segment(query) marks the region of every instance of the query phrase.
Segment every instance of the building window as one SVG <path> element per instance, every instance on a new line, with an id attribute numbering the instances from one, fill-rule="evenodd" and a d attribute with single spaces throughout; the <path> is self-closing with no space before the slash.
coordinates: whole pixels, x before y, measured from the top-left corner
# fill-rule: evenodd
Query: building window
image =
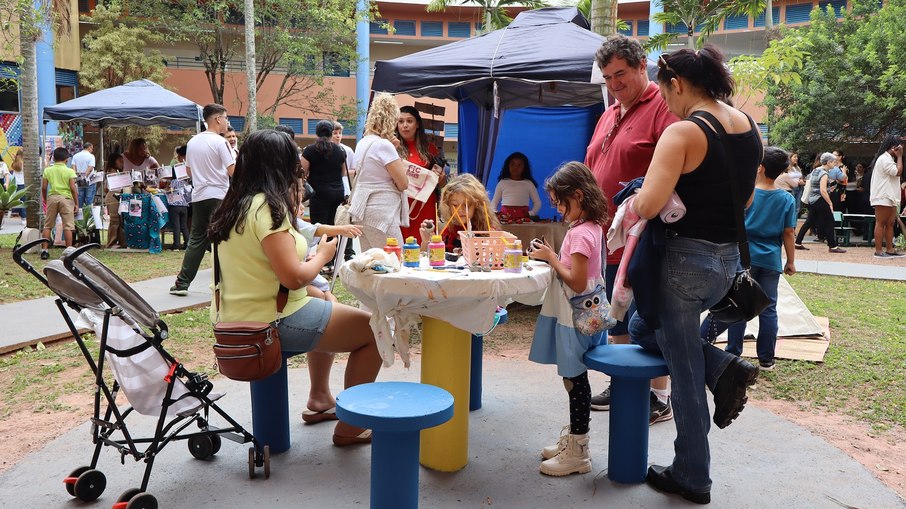
<path id="1" fill-rule="evenodd" d="M 246 119 L 244 116 L 228 116 L 229 125 L 233 127 L 235 131 L 240 132 L 244 130 Z"/>
<path id="2" fill-rule="evenodd" d="M 724 30 L 730 30 L 747 29 L 748 25 L 749 19 L 747 15 L 738 15 L 734 16 L 729 16 L 725 18 L 724 23 Z"/>
<path id="3" fill-rule="evenodd" d="M 421 37 L 443 37 L 443 22 L 437 21 L 421 21 Z"/>
<path id="4" fill-rule="evenodd" d="M 18 113 L 20 110 L 18 87 L 18 67 L 11 65 L 0 63 L 0 112 Z"/>
<path id="5" fill-rule="evenodd" d="M 649 28 L 650 22 L 646 19 L 642 20 L 637 20 L 637 36 L 649 36 Z"/>
<path id="6" fill-rule="evenodd" d="M 57 104 L 78 97 L 78 80 L 76 71 L 61 69 L 55 69 L 56 98 Z"/>
<path id="7" fill-rule="evenodd" d="M 324 74 L 328 76 L 343 77 L 349 77 L 350 75 L 349 62 L 338 55 L 336 53 L 323 53 Z"/>
<path id="8" fill-rule="evenodd" d="M 344 126 L 342 132 L 343 136 L 353 136 L 357 133 L 353 125 L 353 121 L 347 120 L 341 120 L 343 119 L 337 121 Z"/>
<path id="9" fill-rule="evenodd" d="M 810 2 L 803 4 L 787 5 L 785 12 L 785 23 L 787 24 L 804 23 L 809 21 L 809 17 L 813 6 Z"/>
<path id="10" fill-rule="evenodd" d="M 471 24 L 468 22 L 448 22 L 448 37 L 459 38 L 468 38 L 471 34 Z"/>
<path id="11" fill-rule="evenodd" d="M 633 21 L 631 20 L 626 20 L 624 21 L 627 25 L 627 29 L 623 30 L 619 30 L 619 33 L 625 36 L 630 37 L 633 35 Z"/>
<path id="12" fill-rule="evenodd" d="M 404 36 L 416 36 L 416 25 L 415 21 L 409 20 L 395 20 L 393 24 L 395 32 L 395 35 Z"/>
<path id="13" fill-rule="evenodd" d="M 80 14 L 89 14 L 95 9 L 97 4 L 97 0 L 78 0 L 78 10 Z"/>
<path id="14" fill-rule="evenodd" d="M 836 17 L 842 17 L 846 8 L 846 0 L 822 0 L 824 1 L 819 1 L 818 5 L 820 9 L 825 10 L 828 5 L 832 6 L 835 13 Z"/>
<path id="15" fill-rule="evenodd" d="M 308 127 L 307 134 L 308 134 L 312 136 L 316 136 L 316 127 L 318 123 L 319 122 L 324 119 L 309 119 L 307 122 L 307 129 Z"/>
<path id="16" fill-rule="evenodd" d="M 279 124 L 290 127 L 294 132 L 296 136 L 303 135 L 303 119 L 299 118 L 279 118 Z"/>
<path id="17" fill-rule="evenodd" d="M 754 20 L 754 28 L 765 27 L 765 13 L 764 11 Z M 774 26 L 780 24 L 780 8 L 775 6 L 772 10 L 772 16 Z"/>
<path id="18" fill-rule="evenodd" d="M 458 123 L 445 123 L 444 126 L 445 139 L 449 140 L 454 139 L 458 139 L 458 132 L 459 128 Z"/>
<path id="19" fill-rule="evenodd" d="M 371 34 L 384 35 L 388 35 L 388 29 L 386 25 L 387 21 L 386 19 L 377 19 L 370 22 L 369 25 L 369 30 Z"/>

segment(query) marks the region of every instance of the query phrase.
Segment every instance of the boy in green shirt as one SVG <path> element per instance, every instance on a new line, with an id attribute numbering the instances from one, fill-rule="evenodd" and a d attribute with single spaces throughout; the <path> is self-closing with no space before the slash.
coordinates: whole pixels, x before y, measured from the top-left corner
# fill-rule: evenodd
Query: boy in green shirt
<path id="1" fill-rule="evenodd" d="M 75 171 L 64 164 L 70 155 L 66 149 L 61 147 L 54 150 L 53 155 L 54 164 L 44 169 L 41 190 L 43 201 L 46 205 L 46 218 L 42 237 L 48 239 L 42 250 L 41 259 L 45 260 L 49 258 L 48 249 L 51 237 L 51 230 L 56 223 L 56 218 L 58 214 L 62 217 L 65 245 L 68 247 L 72 246 L 75 226 L 74 219 L 75 212 L 78 208 L 73 197 L 77 196 L 76 175 Z"/>

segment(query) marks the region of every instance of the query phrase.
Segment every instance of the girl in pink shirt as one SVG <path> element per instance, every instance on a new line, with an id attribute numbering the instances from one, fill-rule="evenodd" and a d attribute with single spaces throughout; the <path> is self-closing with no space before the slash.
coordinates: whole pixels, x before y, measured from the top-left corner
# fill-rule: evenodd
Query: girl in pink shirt
<path id="1" fill-rule="evenodd" d="M 588 450 L 591 392 L 583 356 L 589 350 L 607 341 L 603 332 L 590 336 L 579 333 L 573 326 L 569 298 L 592 290 L 598 285 L 604 286 L 602 271 L 602 257 L 604 249 L 603 225 L 608 222 L 607 207 L 604 197 L 588 167 L 578 162 L 568 162 L 545 182 L 545 188 L 551 201 L 569 226 L 558 257 L 547 242 L 536 240 L 532 242 L 530 257 L 550 263 L 560 284 L 553 284 L 549 287 L 537 322 L 529 359 L 538 363 L 556 364 L 569 396 L 570 424 L 565 426 L 557 445 L 543 448 L 540 470 L 543 474 L 559 476 L 591 472 L 591 463 Z"/>

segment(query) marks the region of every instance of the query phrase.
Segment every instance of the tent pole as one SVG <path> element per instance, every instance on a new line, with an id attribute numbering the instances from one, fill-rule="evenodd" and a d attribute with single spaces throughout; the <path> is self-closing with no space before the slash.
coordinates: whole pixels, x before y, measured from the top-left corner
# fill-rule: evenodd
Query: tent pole
<path id="1" fill-rule="evenodd" d="M 100 160 L 99 168 L 106 168 L 105 164 L 105 156 L 106 152 L 105 151 L 104 129 L 99 123 L 100 133 L 100 151 L 98 159 Z"/>

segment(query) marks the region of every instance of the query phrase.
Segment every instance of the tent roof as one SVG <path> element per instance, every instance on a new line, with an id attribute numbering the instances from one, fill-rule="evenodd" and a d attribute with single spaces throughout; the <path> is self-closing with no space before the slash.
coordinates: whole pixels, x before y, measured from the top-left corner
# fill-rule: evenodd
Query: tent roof
<path id="1" fill-rule="evenodd" d="M 566 8 L 547 8 L 523 12 L 507 27 L 490 33 L 386 61 L 377 61 L 372 88 L 379 91 L 457 100 L 470 99 L 485 105 L 493 104 L 495 83 L 501 108 L 517 108 L 527 106 L 592 105 L 603 101 L 601 84 L 590 84 L 595 52 L 606 39 L 588 30 L 588 21 L 574 7 Z"/>
<path id="2" fill-rule="evenodd" d="M 196 127 L 202 118 L 202 109 L 197 104 L 166 89 L 149 80 L 138 80 L 119 86 L 95 92 L 52 106 L 44 108 L 43 120 L 70 121 L 78 121 L 102 127 L 134 125 L 162 125 L 186 127 Z"/>

